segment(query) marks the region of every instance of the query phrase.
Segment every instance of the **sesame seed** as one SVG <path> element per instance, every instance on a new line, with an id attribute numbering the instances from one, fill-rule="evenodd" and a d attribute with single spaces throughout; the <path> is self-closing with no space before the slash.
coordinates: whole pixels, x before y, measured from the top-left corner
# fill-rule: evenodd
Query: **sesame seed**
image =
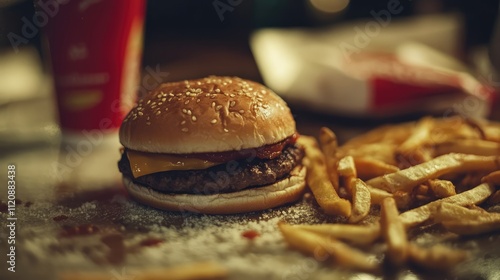
<path id="1" fill-rule="evenodd" d="M 215 107 L 215 104 L 217 103 L 213 102 L 212 101 L 211 107 Z"/>
<path id="2" fill-rule="evenodd" d="M 229 130 L 225 128 L 224 127 L 224 132 L 227 132 L 225 133 L 229 132 Z"/>
<path id="3" fill-rule="evenodd" d="M 236 102 L 235 101 L 231 101 L 230 103 L 230 107 L 233 107 L 234 106 Z"/>
<path id="4" fill-rule="evenodd" d="M 162 102 L 165 102 L 166 100 L 165 96 L 164 98 L 161 99 Z"/>
<path id="5" fill-rule="evenodd" d="M 187 109 L 182 109 L 182 112 L 185 114 L 187 114 Z"/>
<path id="6" fill-rule="evenodd" d="M 181 131 L 184 132 L 188 132 L 188 128 L 182 128 Z"/>
<path id="7" fill-rule="evenodd" d="M 213 124 L 217 123 L 217 119 L 212 119 L 211 122 Z"/>
<path id="8" fill-rule="evenodd" d="M 138 115 L 141 116 L 143 115 L 143 112 L 138 112 Z"/>
<path id="9" fill-rule="evenodd" d="M 192 118 L 192 121 L 196 121 L 197 120 L 196 116 L 193 115 L 191 118 Z"/>
<path id="10" fill-rule="evenodd" d="M 220 89 L 216 88 L 218 89 L 215 89 L 215 92 L 220 93 Z"/>
<path id="11" fill-rule="evenodd" d="M 235 94 L 230 94 L 230 97 L 234 98 L 235 96 Z"/>
<path id="12" fill-rule="evenodd" d="M 187 110 L 187 114 L 190 115 L 192 114 L 192 111 L 191 110 Z"/>
<path id="13" fill-rule="evenodd" d="M 151 122 L 147 121 L 146 123 L 147 125 L 151 125 Z"/>
<path id="14" fill-rule="evenodd" d="M 157 95 L 157 98 L 160 99 L 162 97 L 161 93 Z"/>
<path id="15" fill-rule="evenodd" d="M 222 107 L 222 105 L 217 105 L 216 108 L 216 110 L 220 110 Z"/>
<path id="16" fill-rule="evenodd" d="M 149 100 L 148 99 L 147 104 L 150 104 L 151 100 Z"/>
<path id="17" fill-rule="evenodd" d="M 155 115 L 160 115 L 161 113 L 161 111 L 156 111 Z"/>
<path id="18" fill-rule="evenodd" d="M 239 110 L 239 113 L 242 114 L 246 111 L 243 110 Z"/>
<path id="19" fill-rule="evenodd" d="M 186 122 L 184 119 L 181 123 L 181 125 L 184 125 Z"/>
<path id="20" fill-rule="evenodd" d="M 196 102 L 198 103 L 202 100 L 199 99 L 197 99 Z"/>
<path id="21" fill-rule="evenodd" d="M 183 103 L 186 105 L 191 101 L 189 100 L 187 100 Z"/>

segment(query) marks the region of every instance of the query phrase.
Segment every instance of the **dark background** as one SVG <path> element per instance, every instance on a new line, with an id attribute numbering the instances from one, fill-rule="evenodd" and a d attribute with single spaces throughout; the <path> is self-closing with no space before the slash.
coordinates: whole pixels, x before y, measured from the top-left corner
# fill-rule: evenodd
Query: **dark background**
<path id="1" fill-rule="evenodd" d="M 371 18 L 370 11 L 379 11 L 387 7 L 388 0 L 351 0 L 347 8 L 337 14 L 325 14 L 315 9 L 308 0 L 171 0 L 167 1 L 149 0 L 147 5 L 143 65 L 151 65 L 162 64 L 171 74 L 169 80 L 199 77 L 209 74 L 236 75 L 257 80 L 261 79 L 249 48 L 248 39 L 250 33 L 255 29 L 265 27 L 316 27 L 329 26 L 355 19 Z M 463 15 L 465 26 L 463 37 L 463 60 L 468 50 L 475 46 L 487 44 L 490 40 L 500 1 L 490 0 L 479 1 L 463 0 L 458 1 L 448 0 L 401 0 L 401 4 L 405 9 L 395 17 L 404 17 L 412 15 L 453 12 Z M 7 35 L 10 31 L 21 35 L 22 17 L 31 18 L 34 11 L 33 1 L 0 0 L 0 51 L 12 50 Z M 40 50 L 40 36 L 38 35 L 29 41 Z M 222 21 L 215 8 L 231 7 L 223 13 Z"/>

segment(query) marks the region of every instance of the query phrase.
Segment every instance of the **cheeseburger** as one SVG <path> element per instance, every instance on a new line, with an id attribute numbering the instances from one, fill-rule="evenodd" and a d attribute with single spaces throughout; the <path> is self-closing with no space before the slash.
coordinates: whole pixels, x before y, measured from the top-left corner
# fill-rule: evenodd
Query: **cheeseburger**
<path id="1" fill-rule="evenodd" d="M 234 77 L 212 77 L 162 84 L 139 101 L 125 118 L 119 132 L 120 141 L 124 148 L 118 165 L 126 188 L 132 197 L 145 204 L 158 208 L 173 211 L 187 211 L 214 214 L 240 213 L 266 209 L 299 200 L 305 186 L 305 169 L 302 165 L 303 150 L 296 142 L 298 136 L 293 117 L 285 102 L 269 89 L 258 83 Z"/>

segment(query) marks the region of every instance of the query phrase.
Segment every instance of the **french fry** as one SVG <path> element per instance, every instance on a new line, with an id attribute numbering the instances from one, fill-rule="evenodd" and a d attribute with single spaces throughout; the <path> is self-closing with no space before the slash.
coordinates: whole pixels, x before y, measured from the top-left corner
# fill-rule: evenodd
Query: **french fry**
<path id="1" fill-rule="evenodd" d="M 352 189 L 354 182 L 355 178 L 357 178 L 357 173 L 353 158 L 352 156 L 348 156 L 344 157 L 339 160 L 337 170 L 339 175 L 343 177 L 344 181 L 344 186 L 347 190 L 348 194 L 352 196 Z"/>
<path id="2" fill-rule="evenodd" d="M 396 191 L 393 195 L 394 200 L 395 198 L 396 204 L 398 209 L 409 209 L 413 202 L 413 200 L 411 194 L 408 193 L 403 191 Z"/>
<path id="3" fill-rule="evenodd" d="M 395 152 L 395 158 L 397 159 L 399 167 L 407 167 L 422 163 L 427 161 L 431 159 L 430 153 L 424 146 L 429 139 L 429 136 L 434 126 L 434 121 L 432 118 L 428 117 L 422 119 L 418 121 L 411 135 L 400 146 Z"/>
<path id="4" fill-rule="evenodd" d="M 490 185 L 486 183 L 483 183 L 474 188 L 456 195 L 440 199 L 414 209 L 405 212 L 399 215 L 400 219 L 407 229 L 421 224 L 427 221 L 436 210 L 439 205 L 444 202 L 447 203 L 452 203 L 464 206 L 464 205 L 477 204 L 481 203 L 489 197 L 495 190 L 494 186 Z"/>
<path id="5" fill-rule="evenodd" d="M 451 196 L 456 195 L 456 192 L 455 187 L 451 181 L 445 180 L 435 179 L 431 179 L 426 183 L 430 188 L 433 194 L 438 198 L 442 198 Z"/>
<path id="6" fill-rule="evenodd" d="M 393 197 L 393 194 L 390 193 L 384 190 L 374 188 L 368 185 L 366 185 L 369 191 L 370 191 L 371 203 L 373 204 L 380 205 L 385 198 L 389 197 Z"/>
<path id="7" fill-rule="evenodd" d="M 371 225 L 365 226 L 360 225 L 340 224 L 328 224 L 306 225 L 296 225 L 292 227 L 306 230 L 317 233 L 317 234 L 331 237 L 343 240 L 355 244 L 364 245 L 371 244 L 379 238 L 380 234 L 380 225 L 377 223 Z"/>
<path id="8" fill-rule="evenodd" d="M 434 146 L 434 155 L 436 156 L 451 153 L 458 153 L 478 155 L 488 156 L 495 155 L 500 156 L 500 143 L 498 142 L 489 141 L 477 139 L 456 139 L 450 142 L 440 143 Z"/>
<path id="9" fill-rule="evenodd" d="M 489 183 L 493 185 L 500 186 L 500 170 L 496 171 L 495 171 L 483 177 L 481 180 L 483 182 Z"/>
<path id="10" fill-rule="evenodd" d="M 349 177 L 357 177 L 357 173 L 353 158 L 352 156 L 345 156 L 339 160 L 337 169 L 338 173 L 340 176 Z"/>
<path id="11" fill-rule="evenodd" d="M 491 141 L 500 142 L 500 123 L 498 122 L 490 122 L 489 124 L 485 125 L 482 126 L 485 137 L 485 140 Z"/>
<path id="12" fill-rule="evenodd" d="M 392 143 L 372 143 L 350 149 L 345 146 L 339 147 L 339 154 L 342 156 L 350 155 L 356 158 L 360 157 L 364 157 L 368 155 L 373 159 L 393 166 L 398 165 L 394 157 L 394 151 L 397 147 L 397 145 Z"/>
<path id="13" fill-rule="evenodd" d="M 398 265 L 402 265 L 406 260 L 408 256 L 408 241 L 405 228 L 403 224 L 400 220 L 395 200 L 392 198 L 385 198 L 381 206 L 380 221 L 381 229 L 381 233 L 385 240 L 388 246 L 387 255 L 392 263 Z"/>
<path id="14" fill-rule="evenodd" d="M 427 269 L 438 270 L 445 270 L 450 269 L 454 267 L 461 262 L 465 261 L 468 257 L 468 253 L 462 250 L 451 249 L 442 245 L 435 245 L 429 248 L 423 248 L 413 244 L 410 244 L 408 248 L 409 248 L 409 259 L 415 264 L 419 266 Z"/>
<path id="15" fill-rule="evenodd" d="M 203 262 L 198 263 L 182 265 L 169 268 L 163 268 L 143 270 L 131 271 L 131 279 L 142 280 L 159 280 L 163 279 L 182 280 L 201 280 L 208 279 L 212 280 L 219 279 L 226 279 L 228 276 L 228 270 L 223 266 L 217 263 L 211 262 Z M 104 280 L 115 279 L 115 276 L 110 273 L 96 272 L 76 272 L 72 271 L 70 272 L 65 272 L 60 274 L 58 278 L 60 280 Z"/>
<path id="16" fill-rule="evenodd" d="M 427 185 L 423 184 L 422 184 L 420 185 L 419 185 L 413 190 L 413 194 L 418 195 L 427 195 L 429 188 Z"/>
<path id="17" fill-rule="evenodd" d="M 306 181 L 316 200 L 325 213 L 331 215 L 338 215 L 348 217 L 351 215 L 351 203 L 347 200 L 343 199 L 339 197 L 327 174 L 325 159 L 323 155 L 318 147 L 317 142 L 313 137 L 301 136 L 298 141 L 305 147 L 306 157 L 309 159 L 310 163 L 307 167 L 307 172 Z"/>
<path id="18" fill-rule="evenodd" d="M 414 187 L 419 185 L 430 179 L 434 179 L 444 174 L 471 171 L 492 171 L 500 169 L 500 157 L 492 156 L 482 156 L 459 154 L 446 154 L 433 159 L 424 163 L 401 170 L 397 172 L 374 178 L 365 182 L 370 186 L 386 190 L 392 192 L 399 190 L 410 192 Z"/>
<path id="19" fill-rule="evenodd" d="M 360 178 L 363 180 L 367 180 L 376 177 L 381 176 L 395 172 L 399 170 L 399 168 L 393 165 L 388 164 L 384 162 L 373 158 L 363 157 L 354 157 L 354 161 L 358 176 Z"/>
<path id="20" fill-rule="evenodd" d="M 485 233 L 500 230 L 500 213 L 490 213 L 483 210 L 471 209 L 454 204 L 446 203 L 442 203 L 437 207 L 437 211 L 434 215 L 434 220 L 441 223 L 449 231 L 462 235 L 472 235 Z"/>
<path id="21" fill-rule="evenodd" d="M 339 178 L 337 172 L 337 163 L 338 165 L 337 153 L 338 145 L 336 136 L 333 131 L 323 126 L 320 130 L 319 140 L 320 139 L 321 148 L 325 156 L 325 161 L 329 177 L 331 182 L 337 194 L 339 190 Z"/>
<path id="22" fill-rule="evenodd" d="M 439 203 L 436 208 L 436 211 L 433 216 L 434 221 L 439 222 L 451 221 L 460 220 L 468 220 L 479 219 L 483 214 L 484 216 L 484 212 L 476 209 L 472 209 L 459 205 L 446 202 Z"/>
<path id="23" fill-rule="evenodd" d="M 369 189 L 363 181 L 357 178 L 352 180 L 352 208 L 351 215 L 349 218 L 349 223 L 358 223 L 367 216 L 370 210 L 371 202 L 371 197 Z"/>
<path id="24" fill-rule="evenodd" d="M 334 264 L 338 264 L 345 268 L 373 272 L 379 270 L 379 264 L 368 255 L 361 251 L 351 247 L 346 244 L 331 237 L 327 238 L 310 231 L 296 228 L 284 223 L 279 223 L 278 226 L 286 242 L 292 247 L 306 254 L 314 256 L 316 260 L 324 261 L 331 257 Z"/>

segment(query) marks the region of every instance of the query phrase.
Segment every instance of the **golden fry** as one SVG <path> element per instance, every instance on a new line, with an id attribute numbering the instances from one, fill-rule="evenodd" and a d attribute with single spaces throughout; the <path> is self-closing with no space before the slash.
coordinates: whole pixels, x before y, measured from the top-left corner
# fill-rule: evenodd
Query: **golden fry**
<path id="1" fill-rule="evenodd" d="M 405 210 L 410 208 L 413 202 L 413 200 L 411 194 L 408 193 L 403 191 L 396 191 L 393 195 L 394 200 L 395 198 L 396 204 L 398 209 L 405 209 Z"/>
<path id="2" fill-rule="evenodd" d="M 434 148 L 434 155 L 436 156 L 451 153 L 460 153 L 467 154 L 488 156 L 495 155 L 500 156 L 500 143 L 496 142 L 477 139 L 458 139 L 450 142 L 446 142 L 437 144 Z"/>
<path id="3" fill-rule="evenodd" d="M 424 145 L 429 140 L 429 136 L 434 126 L 434 120 L 429 117 L 422 119 L 418 121 L 411 135 L 401 145 L 395 152 L 395 158 L 397 159 L 399 167 L 408 167 L 425 162 L 431 159 L 430 153 Z"/>
<path id="4" fill-rule="evenodd" d="M 325 161 L 329 177 L 332 184 L 338 194 L 339 188 L 339 177 L 337 173 L 337 163 L 338 165 L 337 153 L 338 145 L 336 136 L 333 131 L 325 127 L 321 127 L 320 132 L 319 139 L 321 144 L 321 148 L 325 156 Z"/>
<path id="5" fill-rule="evenodd" d="M 317 142 L 313 137 L 301 136 L 298 141 L 305 147 L 306 157 L 309 159 L 310 163 L 307 167 L 307 173 L 306 180 L 316 200 L 325 213 L 331 215 L 338 215 L 348 217 L 351 215 L 351 203 L 347 200 L 340 198 L 334 187 L 330 181 L 327 173 L 324 155 L 322 153 L 318 147 Z"/>
<path id="6" fill-rule="evenodd" d="M 452 232 L 462 235 L 472 235 L 486 233 L 500 230 L 500 213 L 489 213 L 483 210 L 466 208 L 455 204 L 445 203 L 441 203 L 437 208 L 437 210 L 434 216 L 435 221 L 441 222 L 446 229 Z"/>
<path id="7" fill-rule="evenodd" d="M 371 197 L 369 189 L 363 181 L 357 178 L 353 180 L 352 189 L 352 208 L 351 215 L 349 218 L 349 223 L 358 223 L 367 216 L 370 210 L 371 204 Z"/>
<path id="8" fill-rule="evenodd" d="M 442 198 L 451 196 L 456 195 L 456 192 L 455 187 L 451 181 L 445 180 L 436 179 L 432 179 L 427 182 L 427 184 L 430 188 L 433 194 L 438 198 Z"/>
<path id="9" fill-rule="evenodd" d="M 324 261 L 331 258 L 334 263 L 340 265 L 345 268 L 373 272 L 379 270 L 379 266 L 377 262 L 361 251 L 351 247 L 344 243 L 333 238 L 320 235 L 313 232 L 288 225 L 283 223 L 279 223 L 278 226 L 286 242 L 292 247 L 306 254 L 314 256 L 316 260 Z"/>
<path id="10" fill-rule="evenodd" d="M 339 160 L 337 169 L 338 173 L 340 176 L 349 177 L 357 177 L 357 173 L 353 158 L 352 156 L 345 156 Z"/>
<path id="11" fill-rule="evenodd" d="M 461 250 L 451 249 L 442 245 L 435 245 L 429 248 L 423 248 L 413 244 L 410 244 L 409 249 L 409 257 L 412 262 L 417 265 L 427 269 L 440 270 L 447 270 L 453 268 L 458 264 L 462 262 L 468 258 L 467 252 Z"/>
<path id="12" fill-rule="evenodd" d="M 393 197 L 393 194 L 390 193 L 384 190 L 374 188 L 368 185 L 366 185 L 369 191 L 370 191 L 371 203 L 374 204 L 380 205 L 385 198 L 389 197 Z"/>
<path id="13" fill-rule="evenodd" d="M 397 172 L 374 178 L 365 183 L 373 187 L 383 189 L 392 192 L 399 190 L 410 192 L 415 187 L 430 179 L 434 179 L 444 174 L 450 173 L 472 171 L 492 171 L 500 169 L 500 157 L 492 156 L 482 156 L 459 154 L 447 154 L 433 159 L 429 161 Z"/>
<path id="14" fill-rule="evenodd" d="M 388 164 L 384 162 L 373 158 L 361 157 L 354 157 L 354 161 L 358 176 L 360 178 L 363 180 L 367 180 L 376 177 L 381 176 L 395 172 L 400 170 L 399 168 L 393 165 Z"/>
<path id="15" fill-rule="evenodd" d="M 414 209 L 405 212 L 399 215 L 400 219 L 406 228 L 414 227 L 423 223 L 429 219 L 433 213 L 435 213 L 438 206 L 439 205 L 444 202 L 451 203 L 464 206 L 464 205 L 477 204 L 481 203 L 487 199 L 495 190 L 495 188 L 488 184 L 484 183 L 474 188 L 456 195 L 440 199 Z"/>
<path id="16" fill-rule="evenodd" d="M 381 233 L 385 240 L 388 246 L 387 255 L 392 263 L 398 265 L 402 265 L 406 260 L 408 256 L 408 241 L 405 227 L 401 222 L 399 218 L 399 214 L 397 209 L 395 200 L 392 198 L 385 198 L 381 206 L 380 221 L 381 229 Z"/>
<path id="17" fill-rule="evenodd" d="M 495 171 L 483 177 L 481 180 L 483 182 L 489 183 L 493 185 L 500 186 L 500 170 L 496 171 Z"/>
<path id="18" fill-rule="evenodd" d="M 339 160 L 337 170 L 339 175 L 343 177 L 344 181 L 343 185 L 347 191 L 347 192 L 351 197 L 352 195 L 352 189 L 354 182 L 354 181 L 357 177 L 357 173 L 352 156 L 348 156 L 344 157 Z"/>
<path id="19" fill-rule="evenodd" d="M 342 224 L 328 224 L 306 225 L 296 225 L 292 227 L 294 227 L 314 232 L 318 234 L 335 238 L 350 242 L 351 243 L 362 245 L 372 244 L 376 240 L 380 237 L 380 227 L 378 223 L 375 224 L 367 226 L 358 225 Z"/>

